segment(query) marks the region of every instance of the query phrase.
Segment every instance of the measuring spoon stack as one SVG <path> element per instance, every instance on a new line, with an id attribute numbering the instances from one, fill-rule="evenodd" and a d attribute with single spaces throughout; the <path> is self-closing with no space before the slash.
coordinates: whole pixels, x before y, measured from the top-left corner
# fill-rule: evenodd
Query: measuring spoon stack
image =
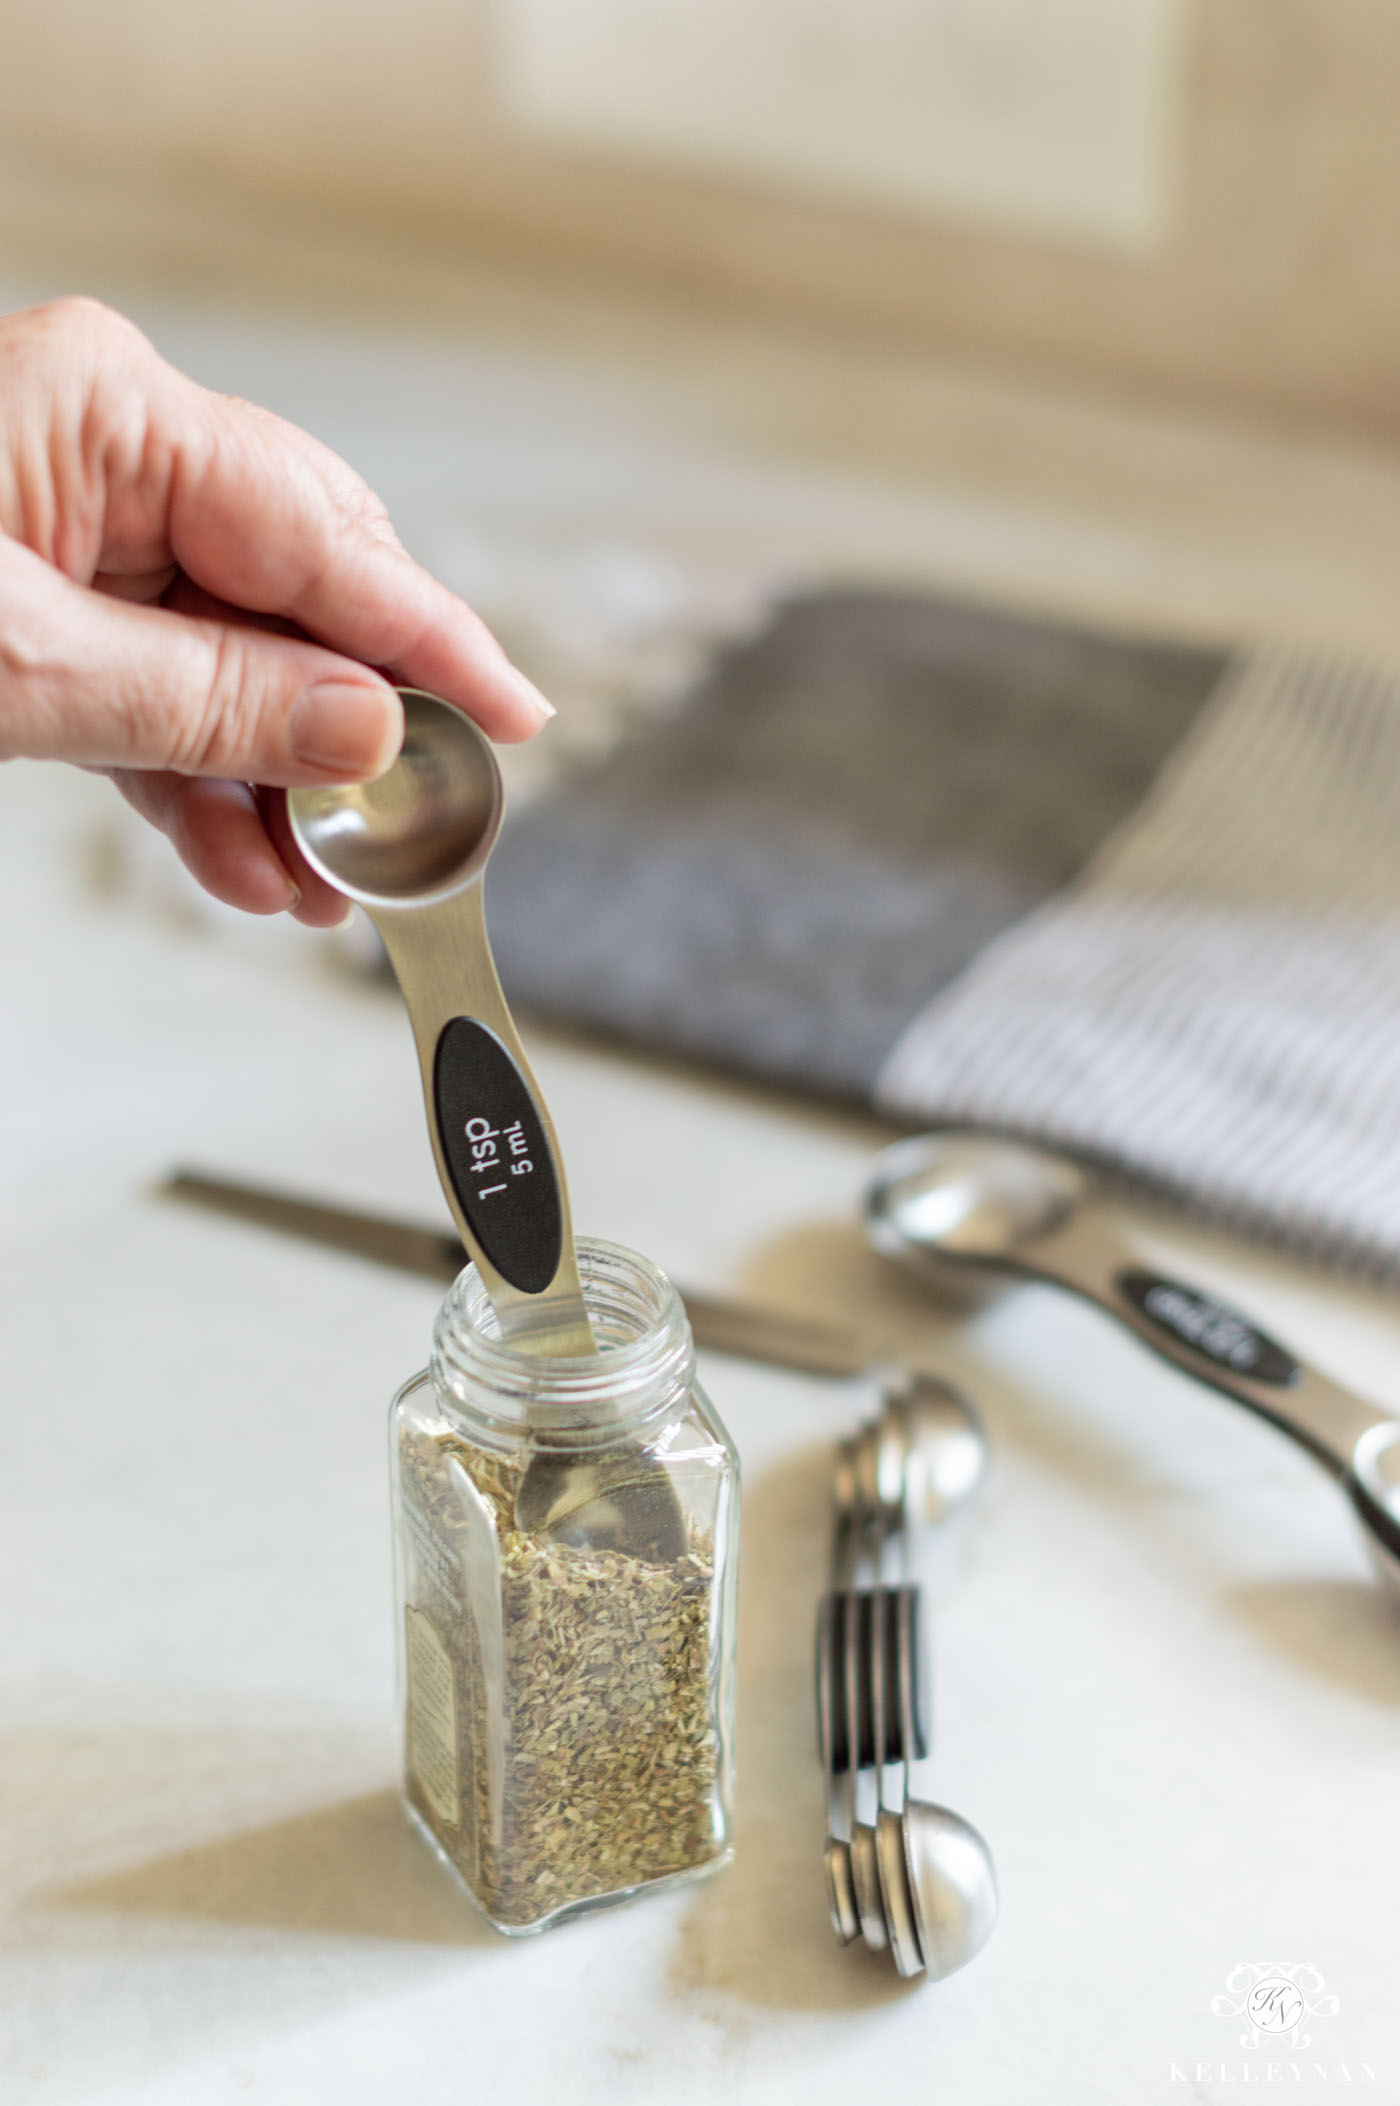
<path id="1" fill-rule="evenodd" d="M 912 1763 L 929 1753 L 921 1699 L 919 1664 L 920 1591 L 913 1578 L 917 1538 L 945 1523 L 969 1501 L 984 1473 L 987 1449 L 980 1417 L 962 1393 L 930 1376 L 908 1374 L 886 1388 L 878 1415 L 838 1445 L 834 1480 L 831 1585 L 819 1609 L 816 1656 L 819 1741 L 827 1778 L 829 1827 L 825 1859 L 831 1921 L 839 1941 L 890 1954 L 901 1977 L 939 1979 L 968 1963 L 986 1941 L 996 1920 L 997 1890 L 990 1853 L 982 1837 L 960 1815 L 912 1795 Z"/>

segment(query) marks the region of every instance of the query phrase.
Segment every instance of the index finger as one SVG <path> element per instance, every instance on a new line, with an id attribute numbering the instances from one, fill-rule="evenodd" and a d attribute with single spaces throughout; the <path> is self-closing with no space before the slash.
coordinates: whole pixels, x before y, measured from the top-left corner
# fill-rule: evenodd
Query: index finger
<path id="1" fill-rule="evenodd" d="M 427 689 L 460 706 L 494 739 L 512 743 L 535 734 L 554 711 L 510 661 L 479 616 L 407 555 L 393 535 L 381 505 L 348 466 L 296 427 L 240 401 L 212 395 L 191 385 L 192 395 L 173 473 L 168 528 L 171 551 L 186 574 L 211 593 L 244 609 L 292 620 L 323 644 L 388 672 L 398 683 Z"/>

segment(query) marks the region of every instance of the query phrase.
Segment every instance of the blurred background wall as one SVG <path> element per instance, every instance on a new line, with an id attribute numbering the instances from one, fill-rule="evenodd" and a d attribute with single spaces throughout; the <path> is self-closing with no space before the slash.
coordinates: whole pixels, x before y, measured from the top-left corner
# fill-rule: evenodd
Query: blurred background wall
<path id="1" fill-rule="evenodd" d="M 623 274 L 847 328 L 1108 382 L 1395 434 L 1400 428 L 1400 9 L 1390 0 L 399 0 L 249 0 L 227 9 L 178 0 L 0 0 L 0 228 L 10 248 L 66 219 L 98 228 L 105 250 L 152 238 L 153 213 L 200 212 L 212 228 L 229 202 L 311 225 L 344 222 L 453 253 L 522 253 L 562 272 Z"/>

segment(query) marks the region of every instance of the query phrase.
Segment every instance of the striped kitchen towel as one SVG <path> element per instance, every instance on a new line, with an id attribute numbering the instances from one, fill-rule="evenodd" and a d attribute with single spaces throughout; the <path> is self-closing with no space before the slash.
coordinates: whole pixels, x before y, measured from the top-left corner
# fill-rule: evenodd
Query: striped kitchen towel
<path id="1" fill-rule="evenodd" d="M 1046 1139 L 1219 1220 L 1363 1275 L 1400 1275 L 1400 678 L 1276 649 L 1223 653 L 1107 635 L 930 599 L 851 592 L 788 601 L 758 639 L 728 653 L 681 709 L 524 814 L 498 849 L 487 907 L 508 990 L 533 1006 L 666 1049 L 871 1104 L 905 1125 L 955 1121 Z"/>
<path id="2" fill-rule="evenodd" d="M 875 1097 L 890 1112 L 994 1126 L 1044 1138 L 1111 1165 L 1229 1225 L 1263 1234 L 1344 1269 L 1388 1279 L 1400 1274 L 1400 681 L 1388 674 L 1287 652 L 1243 654 L 1141 810 L 1112 837 L 1076 884 L 1000 939 L 907 1026 L 883 1067 Z"/>

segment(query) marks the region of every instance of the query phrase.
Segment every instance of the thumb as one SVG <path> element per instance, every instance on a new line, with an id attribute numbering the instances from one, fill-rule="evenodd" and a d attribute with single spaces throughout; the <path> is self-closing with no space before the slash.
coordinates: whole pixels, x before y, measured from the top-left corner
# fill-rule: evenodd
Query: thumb
<path id="1" fill-rule="evenodd" d="M 391 686 L 371 669 L 312 643 L 118 600 L 76 585 L 26 547 L 0 536 L 0 756 L 60 759 L 91 766 L 161 769 L 283 786 L 374 777 L 390 766 L 402 741 L 402 711 Z"/>

